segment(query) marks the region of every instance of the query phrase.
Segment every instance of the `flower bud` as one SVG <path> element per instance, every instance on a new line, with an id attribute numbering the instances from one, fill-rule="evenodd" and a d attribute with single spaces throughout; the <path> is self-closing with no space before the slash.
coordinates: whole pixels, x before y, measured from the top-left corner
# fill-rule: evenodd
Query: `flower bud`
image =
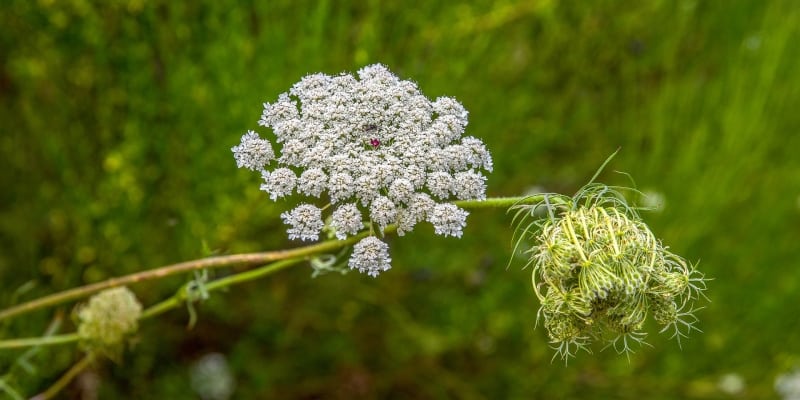
<path id="1" fill-rule="evenodd" d="M 77 312 L 78 326 L 78 332 L 83 347 L 90 352 L 96 351 L 112 358 L 118 355 L 124 343 L 124 339 L 135 332 L 138 327 L 138 320 L 141 315 L 142 307 L 133 293 L 126 287 L 119 287 L 105 290 L 90 298 L 87 304 L 80 307 Z"/>

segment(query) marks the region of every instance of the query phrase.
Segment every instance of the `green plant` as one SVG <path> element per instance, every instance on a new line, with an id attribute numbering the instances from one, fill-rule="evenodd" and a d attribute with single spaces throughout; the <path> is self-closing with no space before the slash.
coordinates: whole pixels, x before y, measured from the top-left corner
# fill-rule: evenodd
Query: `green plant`
<path id="1" fill-rule="evenodd" d="M 374 277 L 392 268 L 388 245 L 382 238 L 391 233 L 406 234 L 422 221 L 430 222 L 437 235 L 461 237 L 470 208 L 511 208 L 518 217 L 519 242 L 531 238 L 530 263 L 533 267 L 534 289 L 542 304 L 539 314 L 556 348 L 556 354 L 566 359 L 578 348 L 585 348 L 588 337 L 606 338 L 620 351 L 631 352 L 628 340 L 641 341 L 644 318 L 650 311 L 658 322 L 673 328 L 678 339 L 695 328 L 691 305 L 705 288 L 703 277 L 689 264 L 663 247 L 616 189 L 591 183 L 572 197 L 548 194 L 503 198 L 487 198 L 484 172 L 492 172 L 492 157 L 481 140 L 464 136 L 468 113 L 457 100 L 445 96 L 430 102 L 411 81 L 400 80 L 383 65 L 371 65 L 358 71 L 359 79 L 349 75 L 328 76 L 321 74 L 306 76 L 273 104 L 265 103 L 260 125 L 270 128 L 281 149 L 277 156 L 272 142 L 249 130 L 232 150 L 238 166 L 260 172 L 264 181 L 260 187 L 274 200 L 300 195 L 310 198 L 281 216 L 290 239 L 314 241 L 327 232 L 327 241 L 289 250 L 213 257 L 166 266 L 115 278 L 47 296 L 0 311 L 0 320 L 96 294 L 77 311 L 78 333 L 0 341 L 0 349 L 80 342 L 87 354 L 39 398 L 48 398 L 56 393 L 83 368 L 99 356 L 117 358 L 126 339 L 136 331 L 139 321 L 186 304 L 192 324 L 195 318 L 193 304 L 207 299 L 211 292 L 270 275 L 308 260 L 316 275 L 331 271 L 348 272 L 341 263 L 348 253 L 347 267 Z M 168 299 L 143 309 L 131 292 L 122 286 L 193 271 L 193 278 Z M 213 281 L 206 278 L 206 270 L 243 265 L 251 268 Z M 323 219 L 329 207 L 334 210 Z"/>

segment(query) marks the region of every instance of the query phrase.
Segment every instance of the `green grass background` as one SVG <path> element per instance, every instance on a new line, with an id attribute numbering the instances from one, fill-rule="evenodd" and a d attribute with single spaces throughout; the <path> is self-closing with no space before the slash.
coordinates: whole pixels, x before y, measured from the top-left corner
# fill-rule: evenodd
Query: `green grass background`
<path id="1" fill-rule="evenodd" d="M 662 194 L 664 211 L 643 215 L 658 237 L 712 278 L 698 333 L 680 347 L 650 327 L 649 343 L 628 360 L 609 351 L 582 354 L 567 366 L 554 361 L 543 328 L 533 329 L 538 305 L 521 258 L 506 269 L 513 233 L 504 210 L 474 210 L 462 240 L 436 237 L 428 225 L 390 243 L 394 268 L 376 279 L 357 274 L 312 278 L 304 266 L 215 295 L 199 307 L 199 322 L 189 331 L 185 309 L 142 324 L 136 347 L 118 364 L 107 362 L 97 367 L 100 398 L 193 399 L 188 366 L 208 351 L 226 354 L 239 384 L 234 398 L 407 398 L 430 399 L 576 398 L 654 399 L 775 398 L 774 377 L 800 366 L 800 7 L 796 1 L 475 1 L 471 3 L 378 1 L 166 1 L 6 0 L 0 10 L 0 306 L 122 274 L 207 255 L 205 248 L 224 254 L 292 247 L 277 216 L 291 204 L 271 201 L 259 188 L 259 176 L 236 168 L 230 149 L 245 130 L 257 128 L 262 102 L 273 101 L 306 73 L 351 71 L 381 61 L 403 78 L 415 80 L 427 97 L 455 96 L 471 111 L 467 133 L 483 139 L 496 158 L 488 195 L 518 195 L 535 188 L 572 194 L 610 154 L 622 148 L 600 180 L 614 185 L 631 182 L 612 170 L 629 172 L 639 188 Z M 6 379 L 28 395 L 49 385 L 80 356 L 76 350 L 61 346 L 37 353 L 32 374 L 18 368 Z M 36 336 L 63 307 L 27 315 L 1 327 L 1 337 Z M 188 277 L 132 287 L 146 305 L 164 299 Z M 721 392 L 718 381 L 733 372 L 746 382 L 737 397 Z M 5 373 L 19 352 L 2 352 L 0 365 Z M 64 397 L 78 399 L 78 389 L 70 387 Z"/>

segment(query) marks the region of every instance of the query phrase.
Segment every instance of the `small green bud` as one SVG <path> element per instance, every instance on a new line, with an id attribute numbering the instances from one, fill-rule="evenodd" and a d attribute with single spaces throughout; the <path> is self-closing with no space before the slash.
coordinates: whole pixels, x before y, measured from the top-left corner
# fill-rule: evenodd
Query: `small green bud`
<path id="1" fill-rule="evenodd" d="M 548 331 L 550 338 L 555 341 L 560 342 L 572 340 L 580 337 L 582 329 L 580 321 L 573 318 L 562 318 L 558 319 L 552 318 L 544 324 Z"/>
<path id="2" fill-rule="evenodd" d="M 676 304 L 667 297 L 653 296 L 651 299 L 651 308 L 653 311 L 653 316 L 655 321 L 660 324 L 665 325 L 669 324 L 678 319 L 678 309 Z"/>
<path id="3" fill-rule="evenodd" d="M 142 312 L 142 307 L 133 293 L 126 287 L 120 287 L 105 290 L 90 298 L 87 304 L 82 305 L 77 311 L 78 329 L 82 347 L 89 352 L 98 352 L 112 358 L 116 358 L 122 349 L 125 339 L 136 331 L 138 327 L 138 320 Z"/>

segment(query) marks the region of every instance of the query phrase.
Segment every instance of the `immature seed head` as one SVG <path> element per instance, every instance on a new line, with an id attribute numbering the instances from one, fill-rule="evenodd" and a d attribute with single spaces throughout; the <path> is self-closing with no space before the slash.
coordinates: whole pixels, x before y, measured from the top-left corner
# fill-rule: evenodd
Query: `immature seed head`
<path id="1" fill-rule="evenodd" d="M 87 351 L 100 353 L 110 357 L 115 358 L 122 349 L 125 339 L 136 331 L 138 327 L 138 320 L 141 315 L 142 307 L 132 292 L 126 287 L 118 287 L 103 291 L 89 299 L 88 303 L 80 307 L 77 312 L 78 330 L 82 345 Z"/>
<path id="2" fill-rule="evenodd" d="M 648 314 L 667 329 L 673 327 L 673 335 L 679 339 L 694 329 L 695 318 L 690 303 L 705 289 L 704 278 L 689 263 L 663 246 L 637 214 L 619 198 L 610 201 L 606 198 L 583 191 L 580 198 L 560 198 L 562 207 L 556 208 L 551 205 L 552 216 L 544 220 L 533 234 L 536 245 L 530 250 L 530 263 L 533 267 L 533 285 L 541 304 L 539 314 L 558 353 L 565 358 L 571 356 L 575 350 L 583 348 L 592 339 L 601 339 L 621 352 L 631 352 L 630 341 L 641 342 L 644 337 L 643 326 Z"/>

